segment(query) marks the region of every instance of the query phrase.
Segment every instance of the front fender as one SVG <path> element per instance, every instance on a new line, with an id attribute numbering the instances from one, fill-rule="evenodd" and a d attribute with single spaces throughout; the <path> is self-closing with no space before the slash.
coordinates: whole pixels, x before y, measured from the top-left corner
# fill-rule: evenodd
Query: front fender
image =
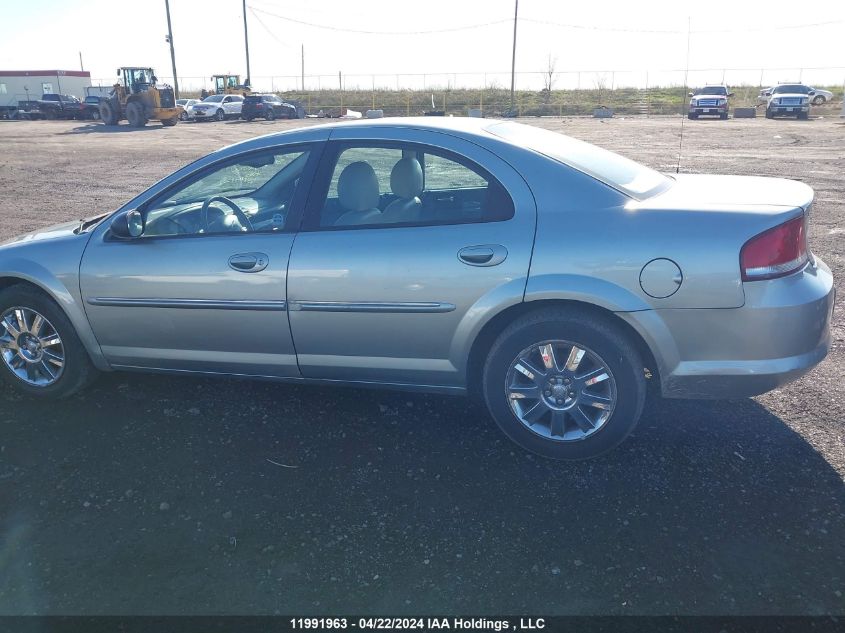
<path id="1" fill-rule="evenodd" d="M 66 272 L 54 273 L 33 259 L 19 256 L 4 256 L 0 253 L 0 276 L 4 281 L 13 283 L 17 280 L 29 283 L 39 288 L 54 300 L 64 311 L 74 328 L 78 337 L 88 352 L 93 364 L 100 370 L 107 371 L 111 369 L 104 357 L 84 311 L 79 293 L 78 272 L 78 259 L 75 267 Z"/>

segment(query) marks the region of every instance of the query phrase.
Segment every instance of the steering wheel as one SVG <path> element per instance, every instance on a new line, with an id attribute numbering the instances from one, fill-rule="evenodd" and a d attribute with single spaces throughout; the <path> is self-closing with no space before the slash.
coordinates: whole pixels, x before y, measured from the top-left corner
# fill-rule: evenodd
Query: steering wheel
<path id="1" fill-rule="evenodd" d="M 250 232 L 254 231 L 253 227 L 250 220 L 240 207 L 233 201 L 226 197 L 222 196 L 212 196 L 204 201 L 201 211 L 202 222 L 207 231 L 209 227 L 208 209 L 213 202 L 221 202 L 229 207 L 237 218 L 240 224 Z"/>

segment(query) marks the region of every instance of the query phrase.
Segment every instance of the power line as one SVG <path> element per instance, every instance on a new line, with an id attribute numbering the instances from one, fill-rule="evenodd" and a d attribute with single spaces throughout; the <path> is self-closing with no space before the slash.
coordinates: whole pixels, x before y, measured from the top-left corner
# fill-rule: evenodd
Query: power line
<path id="1" fill-rule="evenodd" d="M 356 34 L 398 36 L 421 35 L 439 34 L 443 33 L 463 31 L 473 29 L 477 29 L 511 22 L 511 18 L 507 18 L 490 22 L 439 29 L 408 31 L 382 31 L 345 28 L 315 23 L 276 14 L 256 7 L 250 6 L 249 8 L 255 13 L 256 11 L 266 15 L 297 24 L 330 31 L 351 33 Z"/>
<path id="2" fill-rule="evenodd" d="M 689 32 L 685 29 L 652 29 L 613 27 L 583 24 L 565 23 L 527 17 L 519 17 L 520 21 L 546 26 L 575 30 L 580 30 L 597 32 L 672 35 L 737 33 L 760 32 L 772 32 L 820 27 L 844 23 L 845 19 L 838 19 L 812 23 L 783 25 L 768 27 L 764 26 L 758 27 L 721 29 L 700 29 Z M 357 34 L 393 36 L 428 35 L 463 31 L 488 27 L 511 22 L 512 18 L 505 18 L 488 22 L 437 29 L 405 31 L 397 31 L 357 29 L 317 23 L 281 15 L 250 5 L 250 9 L 253 13 L 257 12 L 289 22 L 318 29 Z"/>
<path id="3" fill-rule="evenodd" d="M 612 27 L 554 22 L 546 19 L 536 19 L 522 16 L 521 21 L 547 26 L 576 30 L 622 33 L 647 34 L 688 35 L 688 30 L 662 29 L 647 29 Z M 709 29 L 691 30 L 689 34 L 716 34 L 762 32 L 772 32 L 810 28 L 844 23 L 843 19 L 827 21 L 813 23 L 764 27 L 735 28 L 727 29 Z"/>

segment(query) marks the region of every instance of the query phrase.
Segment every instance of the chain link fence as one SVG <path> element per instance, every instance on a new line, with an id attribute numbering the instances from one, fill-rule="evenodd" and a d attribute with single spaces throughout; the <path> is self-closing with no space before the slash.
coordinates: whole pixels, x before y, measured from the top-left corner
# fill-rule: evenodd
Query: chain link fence
<path id="1" fill-rule="evenodd" d="M 684 113 L 688 89 L 707 84 L 727 84 L 734 91 L 733 106 L 755 106 L 760 89 L 784 82 L 799 82 L 832 90 L 835 102 L 841 102 L 845 80 L 845 67 L 757 69 L 750 68 L 643 71 L 556 71 L 553 67 L 543 71 L 516 73 L 513 113 L 518 116 L 567 116 L 591 114 L 596 107 L 606 107 L 625 115 L 648 115 Z M 277 93 L 287 99 L 299 101 L 309 114 L 340 115 L 345 108 L 360 111 L 379 108 L 388 116 L 407 116 L 433 112 L 466 116 L 469 110 L 479 110 L 482 115 L 501 115 L 511 112 L 510 72 L 486 72 L 479 73 L 356 74 L 255 76 L 251 81 L 252 91 Z M 183 76 L 179 78 L 180 97 L 197 99 L 203 89 L 213 91 L 210 77 Z M 93 84 L 108 86 L 114 79 L 98 79 Z M 159 81 L 172 84 L 172 77 L 162 76 Z"/>

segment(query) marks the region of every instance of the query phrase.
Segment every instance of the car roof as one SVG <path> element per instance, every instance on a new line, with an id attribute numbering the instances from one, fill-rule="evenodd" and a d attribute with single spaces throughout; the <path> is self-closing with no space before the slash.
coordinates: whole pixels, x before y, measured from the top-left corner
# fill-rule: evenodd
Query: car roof
<path id="1" fill-rule="evenodd" d="M 226 153 L 254 149 L 285 142 L 289 139 L 293 142 L 308 142 L 320 139 L 325 140 L 333 130 L 351 128 L 362 131 L 389 128 L 397 130 L 414 130 L 446 133 L 467 140 L 484 140 L 486 145 L 493 144 L 513 146 L 511 141 L 497 137 L 489 132 L 489 128 L 502 123 L 508 119 L 488 119 L 469 117 L 387 117 L 379 119 L 364 119 L 346 120 L 295 128 L 258 136 L 221 148 L 219 152 Z"/>

